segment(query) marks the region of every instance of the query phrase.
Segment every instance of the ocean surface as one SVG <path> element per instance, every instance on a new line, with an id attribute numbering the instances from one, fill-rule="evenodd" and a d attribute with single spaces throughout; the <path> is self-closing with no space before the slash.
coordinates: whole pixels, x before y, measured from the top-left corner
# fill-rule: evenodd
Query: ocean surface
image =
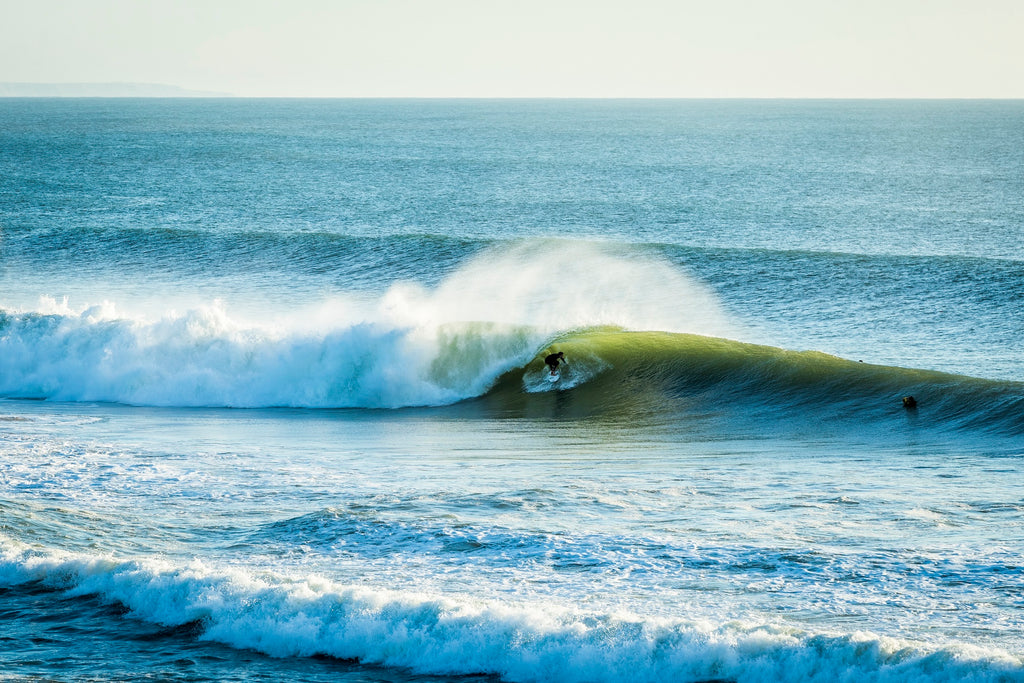
<path id="1" fill-rule="evenodd" d="M 555 101 L 0 99 L 0 680 L 31 681 L 757 682 L 762 681 L 1024 681 L 1024 101 Z M 552 383 L 542 358 L 557 350 L 568 360 Z"/>

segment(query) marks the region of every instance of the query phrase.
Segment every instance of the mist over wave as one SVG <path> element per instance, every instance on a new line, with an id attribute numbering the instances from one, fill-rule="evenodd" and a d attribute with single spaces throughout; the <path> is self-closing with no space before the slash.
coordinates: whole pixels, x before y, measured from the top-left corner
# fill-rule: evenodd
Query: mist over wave
<path id="1" fill-rule="evenodd" d="M 207 302 L 180 313 L 174 310 L 121 313 L 113 302 L 74 308 L 70 302 L 44 299 L 36 310 L 0 312 L 0 392 L 7 396 L 72 400 L 94 400 L 158 406 L 303 407 L 390 407 L 443 404 L 482 394 L 502 374 L 531 360 L 551 339 L 568 330 L 597 325 L 724 335 L 731 330 L 711 293 L 670 264 L 655 257 L 615 254 L 612 246 L 547 240 L 485 251 L 467 262 L 433 289 L 408 281 L 393 285 L 378 298 L 350 297 L 310 303 L 296 311 L 269 311 L 255 318 L 235 316 L 223 302 Z"/>

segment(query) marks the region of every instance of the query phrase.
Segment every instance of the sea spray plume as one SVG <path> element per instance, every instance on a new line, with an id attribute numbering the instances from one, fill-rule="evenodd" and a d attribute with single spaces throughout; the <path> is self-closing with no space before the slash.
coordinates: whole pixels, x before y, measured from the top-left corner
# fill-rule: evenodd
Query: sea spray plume
<path id="1" fill-rule="evenodd" d="M 715 336 L 734 336 L 737 330 L 728 321 L 712 291 L 666 260 L 653 254 L 631 253 L 628 245 L 549 239 L 494 247 L 477 255 L 453 273 L 433 291 L 395 287 L 384 300 L 385 308 L 400 320 L 437 321 L 478 320 L 523 325 L 556 332 L 611 324 L 628 329 L 685 332 Z"/>
<path id="2" fill-rule="evenodd" d="M 55 551 L 33 550 L 0 535 L 0 584 L 6 588 L 35 582 L 68 595 L 95 595 L 126 606 L 134 617 L 166 626 L 194 625 L 204 639 L 280 657 L 324 655 L 405 668 L 421 674 L 497 674 L 505 680 L 527 682 L 551 680 L 604 682 L 682 680 L 801 681 L 1002 681 L 1021 680 L 1024 660 L 1003 651 L 970 646 L 931 646 L 865 633 L 842 634 L 810 633 L 790 627 L 738 621 L 722 624 L 524 603 L 505 604 L 340 584 L 314 576 L 302 578 L 255 572 L 242 568 L 218 569 L 197 560 L 184 567 L 162 560 L 126 560 Z"/>

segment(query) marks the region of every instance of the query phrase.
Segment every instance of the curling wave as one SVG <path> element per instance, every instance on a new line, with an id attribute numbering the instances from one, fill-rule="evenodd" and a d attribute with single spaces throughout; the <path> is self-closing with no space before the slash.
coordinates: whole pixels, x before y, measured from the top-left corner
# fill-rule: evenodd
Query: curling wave
<path id="1" fill-rule="evenodd" d="M 812 351 L 793 351 L 741 342 L 711 292 L 668 262 L 649 254 L 614 253 L 612 245 L 563 243 L 556 240 L 480 251 L 432 289 L 410 282 L 395 283 L 377 298 L 342 297 L 256 320 L 240 319 L 219 302 L 147 315 L 122 313 L 109 303 L 74 310 L 66 301 L 43 300 L 37 310 L 0 310 L 0 396 L 71 401 L 99 401 L 158 406 L 349 408 L 392 408 L 473 403 L 493 414 L 531 414 L 561 396 L 563 414 L 639 416 L 741 411 L 748 426 L 758 417 L 777 421 L 797 417 L 885 424 L 912 414 L 920 425 L 974 429 L 1000 434 L 1024 434 L 1024 383 L 980 379 L 936 372 L 859 363 Z M 571 362 L 557 383 L 548 382 L 541 358 L 553 350 L 565 351 Z M 911 394 L 918 401 L 919 411 L 903 411 L 900 399 Z"/>
<path id="2" fill-rule="evenodd" d="M 444 405 L 467 401 L 494 414 L 524 414 L 558 396 L 577 415 L 599 414 L 629 416 L 736 410 L 777 419 L 796 416 L 876 423 L 911 414 L 923 424 L 1024 435 L 1024 384 L 862 363 L 812 351 L 794 351 L 693 334 L 631 331 L 606 326 L 558 335 L 545 343 L 543 331 L 533 327 L 493 323 L 452 323 L 434 327 L 391 327 L 366 322 L 324 334 L 277 336 L 265 330 L 237 326 L 217 306 L 150 324 L 106 316 L 93 309 L 77 315 L 0 313 L 0 393 L 6 396 L 73 401 L 104 401 L 161 406 L 367 408 Z M 565 351 L 569 360 L 557 382 L 550 382 L 542 356 L 553 350 Z M 920 409 L 905 411 L 900 400 L 905 394 L 915 396 Z"/>

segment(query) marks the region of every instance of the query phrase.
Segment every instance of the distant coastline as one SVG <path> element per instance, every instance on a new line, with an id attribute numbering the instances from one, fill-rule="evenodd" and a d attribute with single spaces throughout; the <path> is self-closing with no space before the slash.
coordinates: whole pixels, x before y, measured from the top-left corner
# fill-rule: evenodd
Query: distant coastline
<path id="1" fill-rule="evenodd" d="M 0 97 L 114 97 L 233 97 L 228 93 L 185 89 L 177 86 L 148 83 L 30 83 L 0 82 Z"/>
<path id="2" fill-rule="evenodd" d="M 254 95 L 240 95 L 228 92 L 187 89 L 179 86 L 154 83 L 113 82 L 103 83 L 56 83 L 0 82 L 0 99 L 7 98 L 197 98 L 347 100 L 452 100 L 477 101 L 500 100 L 538 101 L 542 100 L 563 101 L 704 101 L 821 102 L 881 101 L 904 102 L 980 101 L 1001 102 L 1005 101 L 1024 102 L 1024 97 L 984 98 L 959 97 L 838 97 L 762 96 L 563 96 L 529 95 L 449 95 L 369 94 L 297 95 L 264 94 Z"/>

